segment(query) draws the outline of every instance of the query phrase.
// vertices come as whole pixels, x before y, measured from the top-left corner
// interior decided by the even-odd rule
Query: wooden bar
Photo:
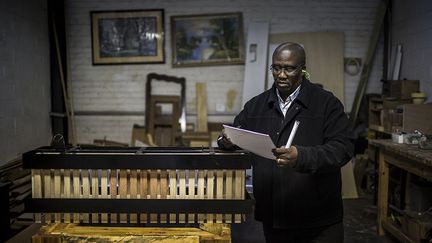
[[[225,194],[225,199],[234,199],[233,196],[233,171],[231,170],[226,170],[225,175],[226,173],[225,180],[226,189]],[[224,216],[225,218],[224,223],[231,223],[232,221],[232,214],[225,214]]]
[[[177,175],[175,170],[170,170],[169,173],[169,191],[170,191],[169,195],[169,199],[176,199],[178,198],[177,189]],[[169,216],[170,223],[176,223],[176,214],[174,213],[170,213]]]
[[[224,184],[224,174],[222,170],[217,170],[216,175],[216,199],[223,199],[224,195],[223,196]],[[222,223],[222,214],[216,214],[216,223]]]
[[[186,174],[185,170],[180,170],[179,173],[179,199],[186,199]],[[179,213],[179,223],[185,223],[185,214],[181,213]]]
[[[110,171],[110,196],[112,199],[116,199],[118,198],[117,191],[117,176],[118,170],[112,169]],[[118,214],[110,214],[110,223],[117,223],[118,221]]]
[[[80,198],[81,196],[80,176],[80,171],[78,170],[73,170],[72,175],[73,173],[73,192],[72,197],[75,198]],[[74,213],[73,216],[73,222],[75,223],[79,223],[80,221],[80,214],[78,213]]]
[[[63,187],[64,185],[63,193],[61,197],[64,198],[71,198],[71,171],[67,169],[65,170],[60,170],[63,172],[61,173],[63,176]],[[71,223],[71,214],[66,212],[65,214],[64,212],[64,222],[67,223]]]
[[[90,181],[90,177],[89,170],[82,170],[81,175],[82,173],[82,184],[83,192],[82,197],[85,198],[89,198],[90,196],[90,186],[91,188]],[[83,213],[82,216],[83,222],[85,223],[89,223],[89,214],[87,213]]]
[[[123,169],[121,171],[120,169],[119,180],[119,187],[118,185],[119,190],[119,194],[121,199],[126,199],[127,197],[127,171]],[[124,213],[120,213],[120,223],[128,223],[127,214]]]
[[[102,170],[101,173],[101,193],[100,198],[108,198],[108,170]],[[101,223],[108,223],[108,214],[104,213],[102,213],[101,216]]]
[[[168,175],[167,171],[163,170],[165,171],[160,171],[160,199],[167,199],[168,193]],[[167,214],[163,213],[159,215],[160,217],[159,223],[167,223]]]
[[[185,227],[173,228],[139,227],[118,227],[82,226],[75,224],[51,224],[42,227],[37,234],[32,237],[32,243],[39,243],[66,242],[115,242],[141,242],[164,243],[209,243],[214,242],[223,243],[227,243],[231,242],[231,231],[229,225],[223,224],[203,224],[198,228]]]
[[[130,180],[128,184],[130,187],[130,198],[132,199],[136,199],[138,194],[137,181],[137,170],[131,170],[130,173]],[[137,223],[137,214],[130,214],[130,223]]]
[[[91,170],[91,174],[92,176],[91,181],[92,179],[91,194],[93,195],[90,197],[96,199],[99,198],[99,193],[98,176],[98,170]],[[99,223],[99,215],[98,213],[95,213],[91,214],[92,219],[91,222],[94,223]]]
[[[158,186],[159,183],[158,178],[158,172],[155,170],[151,170],[150,173],[150,199],[158,199],[158,191],[159,193]],[[150,216],[150,223],[158,223],[158,215],[154,213],[151,213]]]
[[[140,198],[143,199],[148,199],[148,171],[146,170],[141,170],[140,173]],[[148,223],[148,218],[147,213],[141,213],[140,216],[140,223]]]
[[[214,171],[212,170],[208,170],[207,175],[207,199],[212,200],[210,199],[214,199]],[[213,223],[214,215],[215,214],[206,214],[206,223]]]
[[[42,185],[41,170],[37,169],[33,170],[32,171],[32,197],[35,198],[42,198]],[[35,222],[37,223],[41,223],[41,215],[40,213],[36,213],[34,216]]]
[[[204,192],[205,174],[203,170],[199,170],[198,173],[197,198],[203,199],[204,197]],[[198,214],[198,223],[204,223],[204,214]]]

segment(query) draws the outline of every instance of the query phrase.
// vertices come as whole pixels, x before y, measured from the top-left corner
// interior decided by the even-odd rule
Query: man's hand
[[[276,158],[277,166],[282,167],[293,168],[295,167],[298,154],[297,150],[295,146],[291,146],[290,148],[286,148],[282,145],[281,147],[273,149],[272,151]]]
[[[228,137],[225,132],[223,128],[222,131],[218,139],[218,143],[220,147],[221,146],[225,149],[231,149],[235,146]]]

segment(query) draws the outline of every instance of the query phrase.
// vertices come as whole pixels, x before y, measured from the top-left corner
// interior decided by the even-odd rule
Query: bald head
[[[302,46],[296,43],[290,42],[280,44],[273,53],[273,61],[278,57],[285,56],[289,55],[290,56],[294,59],[296,63],[301,65],[305,65],[306,61],[306,57],[304,49]]]

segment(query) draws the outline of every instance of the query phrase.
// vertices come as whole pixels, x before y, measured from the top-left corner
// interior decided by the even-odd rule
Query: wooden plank
[[[82,170],[81,175],[82,173],[82,182],[83,192],[82,197],[87,199],[90,198],[90,186],[91,188],[90,181],[90,177],[89,170],[85,169],[86,170]],[[87,213],[82,213],[82,218],[84,223],[89,223],[89,214]]]
[[[80,177],[80,170],[76,169],[72,171],[73,175],[73,193],[72,197],[75,198],[81,198],[81,194]],[[73,216],[73,222],[75,223],[79,223],[80,221],[80,214],[78,213],[74,213]]]
[[[178,197],[177,190],[177,175],[175,170],[170,170],[169,173],[169,191],[170,189],[169,195],[169,199],[175,199]],[[170,222],[171,223],[176,223],[176,214],[172,213],[174,214],[169,214]]]
[[[60,198],[61,196],[61,176],[60,171],[61,170],[58,169],[54,170],[54,193],[53,197],[56,198]],[[55,218],[55,222],[57,223],[60,223],[61,221],[61,213],[56,213],[54,214]]]
[[[130,180],[129,184],[130,188],[130,198],[132,199],[136,199],[138,194],[137,181],[137,170],[130,170]],[[131,215],[130,213],[130,223],[137,223],[137,214],[132,213]]]
[[[117,176],[118,170],[112,169],[110,171],[110,196],[113,200],[114,199],[118,198],[117,187]],[[118,221],[118,214],[110,214],[110,223],[117,223]]]
[[[244,176],[244,171],[242,170],[235,170],[234,185],[234,198],[237,199],[244,199],[244,192],[242,188],[245,185],[242,185],[244,180],[243,178]],[[235,216],[234,222],[237,223],[241,223],[241,215],[239,214],[235,214],[234,218]]]
[[[204,170],[199,170],[198,173],[197,198],[200,199],[205,199],[204,194],[204,189],[205,175]],[[204,214],[198,214],[198,223],[204,223]]]
[[[179,199],[186,199],[186,174],[185,170],[179,170]],[[185,223],[185,214],[179,213],[179,223]]]
[[[42,198],[42,179],[41,175],[42,173],[40,169],[33,169],[31,173],[32,173],[32,198]],[[35,213],[34,216],[35,222],[37,223],[41,223],[41,214],[39,213]]]
[[[121,199],[126,199],[127,197],[127,170],[125,169],[121,169],[119,173],[119,195]],[[127,214],[125,213],[120,213],[120,223],[128,223],[127,216]]]
[[[207,173],[207,188],[206,186],[207,192],[206,190],[207,195],[206,195],[208,200],[210,200],[214,199],[214,171],[212,170],[208,170]],[[213,223],[214,218],[214,214],[206,214],[206,223]]]
[[[226,188],[225,195],[225,199],[233,199],[233,170],[226,170],[225,173],[225,182]],[[225,214],[225,223],[232,223],[232,214]]]
[[[44,187],[43,194],[43,198],[51,198],[51,170],[47,169],[49,170],[43,170],[43,183]],[[45,220],[45,222],[51,222],[51,215],[50,213],[46,213],[44,218]],[[44,221],[43,219],[42,221]]]
[[[158,197],[158,174],[157,170],[150,170],[150,199],[157,199]],[[158,214],[152,213],[150,215],[150,222],[153,223],[158,223],[157,218],[158,218],[157,215]]]
[[[103,199],[109,198],[108,193],[108,170],[102,170],[101,173],[101,193],[100,198],[105,198]],[[101,216],[101,223],[108,223],[108,214],[106,213],[102,213]]]
[[[91,189],[91,198],[95,199],[99,198],[99,194],[98,175],[98,170],[96,169],[91,170],[91,172],[92,177],[91,178],[92,182]],[[92,219],[91,222],[94,223],[98,223],[99,221],[99,213],[92,213],[91,215]]]
[[[190,199],[195,199],[195,170],[188,170],[188,183],[187,198]],[[188,214],[188,223],[195,223],[195,214],[191,213],[192,214]]]
[[[378,234],[380,235],[384,235],[383,223],[387,222],[388,200],[388,196],[389,174],[389,167],[387,163],[385,161],[384,153],[380,150],[378,157],[379,168],[378,189],[378,218],[377,216],[378,224]]]
[[[223,186],[224,178],[223,171],[221,170],[217,170],[216,173],[216,199],[223,199],[223,194],[224,184]],[[222,223],[222,214],[216,214],[216,223]]]
[[[197,112],[197,132],[206,132],[208,131],[207,110],[207,96],[206,85],[207,84],[198,82],[197,84],[196,82],[196,92]]]
[[[168,191],[168,172],[165,170],[160,172],[160,199],[166,200],[169,192]],[[159,215],[160,217],[160,223],[167,223],[167,214],[163,213]]]
[[[63,190],[62,198],[71,198],[71,170],[67,169],[62,171],[64,184],[63,182],[64,189]],[[71,223],[71,214],[69,213],[65,213],[64,216],[64,222],[67,223]]]
[[[222,243],[226,243],[231,242],[231,231],[229,225],[223,224],[201,224],[200,228],[180,227],[163,228],[149,227],[120,227],[82,226],[74,224],[54,224],[43,227],[33,238],[34,242],[86,242],[90,240],[97,242],[142,242],[165,243],[188,243],[192,242],[196,243],[200,242],[205,243],[215,242]]]
[[[148,198],[148,171],[146,170],[141,170],[140,173],[140,198],[145,200],[146,199]],[[148,223],[148,216],[147,212],[140,214],[140,223]]]

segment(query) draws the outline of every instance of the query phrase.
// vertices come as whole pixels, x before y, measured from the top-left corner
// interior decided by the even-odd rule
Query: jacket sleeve
[[[323,126],[324,143],[322,145],[312,146],[296,146],[298,152],[297,163],[295,167],[296,171],[303,173],[320,173],[333,172],[340,169],[344,165],[353,157],[354,148],[353,137],[351,127],[346,114],[344,112],[343,106],[339,100],[333,96],[330,100],[325,111],[325,120]]]

